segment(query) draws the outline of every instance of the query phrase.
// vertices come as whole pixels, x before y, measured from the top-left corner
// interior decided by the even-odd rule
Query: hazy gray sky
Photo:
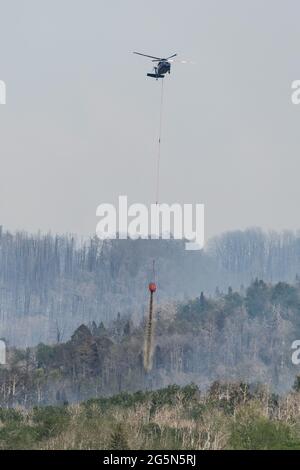
[[[6,228],[93,234],[97,223],[95,211],[100,202],[115,202],[120,194],[128,194],[129,202],[154,203],[160,83],[144,76],[151,68],[151,62],[128,53],[136,49],[156,56],[178,52],[181,57],[197,61],[196,65],[174,64],[171,75],[165,80],[165,107],[161,167],[161,198],[163,202],[204,203],[206,207],[206,236],[226,230],[258,225],[268,229],[299,228],[300,170],[299,140],[300,106],[291,105],[291,81],[300,78],[300,2],[290,0],[162,0],[0,0],[0,78],[7,84],[7,105],[0,105],[0,221]]]

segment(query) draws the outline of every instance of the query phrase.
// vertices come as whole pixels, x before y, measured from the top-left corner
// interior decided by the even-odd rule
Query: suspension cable
[[[147,374],[152,368],[153,341],[153,336],[154,332],[153,330],[154,308],[154,301],[153,297],[156,290],[156,278],[155,259],[153,259],[152,264],[152,281],[149,285],[150,294],[149,313],[148,319],[146,327],[146,333],[144,349],[144,367]],[[156,206],[159,202],[159,194],[160,172],[161,147],[162,127],[163,113],[164,83],[164,79],[162,79],[161,84],[160,112],[159,115],[159,125],[158,148],[157,162],[156,181]]]
[[[160,107],[159,124],[159,128],[158,149],[157,164],[156,185],[156,205],[158,205],[159,197],[159,193],[160,173],[160,169],[161,149],[162,127],[163,115],[163,106],[164,100],[163,102],[164,94],[164,80],[162,77],[161,84],[161,92]]]

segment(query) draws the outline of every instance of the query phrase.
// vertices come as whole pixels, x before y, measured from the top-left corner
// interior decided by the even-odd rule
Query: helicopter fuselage
[[[170,62],[166,61],[162,61],[158,63],[157,70],[158,75],[163,75],[167,73],[170,73],[171,66]]]
[[[170,62],[166,60],[163,60],[158,62],[157,66],[154,67],[154,73],[148,73],[147,76],[158,79],[159,78],[164,78],[164,76],[166,73],[170,73],[171,67],[171,66]]]

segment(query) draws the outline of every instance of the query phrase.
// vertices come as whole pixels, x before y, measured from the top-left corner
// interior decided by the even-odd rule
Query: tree
[[[117,424],[115,431],[112,433],[109,446],[111,451],[112,450],[128,450],[129,448],[127,440],[125,434],[124,430],[121,424]]]
[[[298,376],[300,375],[296,376],[293,386],[293,388],[296,392],[300,392],[300,376]]]

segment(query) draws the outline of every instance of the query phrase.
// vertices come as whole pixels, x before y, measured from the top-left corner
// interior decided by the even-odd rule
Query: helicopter
[[[154,73],[147,73],[147,76],[150,77],[154,78],[157,80],[160,78],[164,78],[165,74],[168,73],[170,74],[171,68],[171,64],[169,60],[178,55],[176,53],[166,58],[161,58],[149,55],[144,54],[137,52],[132,52],[135,54],[142,56],[147,57],[152,59],[152,62],[157,62],[157,64],[154,68]]]

